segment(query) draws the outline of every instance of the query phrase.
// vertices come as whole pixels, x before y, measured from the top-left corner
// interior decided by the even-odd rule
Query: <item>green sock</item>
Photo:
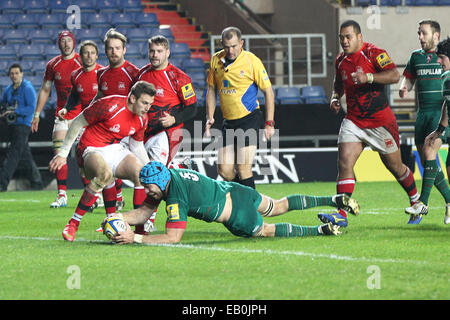
[[[444,175],[442,169],[438,168],[438,170],[437,174],[435,178],[434,184],[444,198],[446,202],[446,203],[450,203],[450,189],[445,176]]]
[[[275,237],[296,237],[311,236],[315,236],[320,235],[319,230],[319,226],[305,226],[295,225],[288,223],[279,223],[275,224]]]
[[[331,206],[336,207],[335,203],[332,200],[332,196],[324,196],[326,197],[318,196],[312,196],[296,194],[297,195],[291,195],[287,196],[288,201],[289,205],[289,210],[302,210],[319,206]]]
[[[438,172],[438,166],[436,160],[426,160],[424,164],[424,171],[423,175],[422,188],[420,197],[420,201],[421,201],[426,205],[428,205],[429,195],[430,197],[431,190],[434,184],[436,176]]]

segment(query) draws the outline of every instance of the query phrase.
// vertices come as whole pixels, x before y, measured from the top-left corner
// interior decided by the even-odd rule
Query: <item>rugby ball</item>
[[[105,236],[109,239],[110,239],[116,234],[123,231],[126,231],[127,227],[125,221],[119,217],[114,217],[106,218],[103,227],[103,232]]]

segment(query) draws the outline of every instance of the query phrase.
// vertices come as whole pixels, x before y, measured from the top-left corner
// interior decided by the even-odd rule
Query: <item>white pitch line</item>
[[[313,258],[322,258],[336,260],[375,263],[397,263],[420,264],[427,264],[427,261],[408,260],[398,259],[392,259],[372,258],[362,257],[342,256],[334,254],[328,254],[312,253],[300,251],[279,251],[268,249],[245,249],[247,248],[235,249],[212,246],[211,247],[205,246],[198,246],[190,244],[144,244],[144,246],[163,247],[178,249],[200,250],[211,251],[216,251],[234,253],[257,254],[282,255],[289,256],[301,256]],[[65,241],[62,239],[39,237],[11,236],[6,235],[0,236],[0,240],[27,240],[50,241]],[[80,238],[75,241],[80,242],[103,243],[107,240],[89,240]]]

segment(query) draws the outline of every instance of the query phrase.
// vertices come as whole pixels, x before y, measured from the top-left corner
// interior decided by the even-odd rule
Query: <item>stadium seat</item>
[[[138,27],[143,28],[159,28],[160,24],[155,13],[137,13],[135,16],[135,20]]]
[[[22,14],[26,12],[22,9],[23,7],[23,0],[3,0],[1,1],[0,2],[0,11],[2,15],[14,13],[12,14]]]
[[[54,44],[56,45],[46,46],[45,45],[44,50],[43,54],[45,58],[47,61],[51,59],[56,56],[60,55],[61,53],[60,49],[59,49],[58,45]]]
[[[122,13],[112,13],[111,16],[111,25],[115,27],[116,28],[133,28],[137,27],[137,23],[136,23],[134,15],[131,13],[126,13],[128,14]]]
[[[15,15],[14,18],[13,24],[19,29],[38,29],[39,27],[39,21],[38,23],[39,15],[37,14],[21,14],[19,15]]]
[[[136,58],[138,59],[133,59],[131,60],[130,58],[130,62],[134,64],[134,65],[140,69],[141,68],[149,63],[149,60],[144,58]]]
[[[58,29],[60,30],[65,28],[66,16],[65,14],[51,13],[52,14],[48,14],[41,16],[40,15],[39,24],[41,28],[42,29],[46,29],[53,28]]]
[[[130,43],[140,43],[147,42],[148,40],[152,35],[153,31],[152,29],[144,28],[132,28],[125,31],[125,34]]]
[[[196,72],[189,74],[189,75],[192,81],[194,88],[199,89],[205,89],[206,87],[206,77],[205,72]]]
[[[2,16],[1,14],[0,25],[0,29],[11,29],[12,25],[12,15],[7,14],[3,14]]]
[[[82,13],[96,13],[97,11],[96,0],[76,0],[78,1],[73,1],[73,5],[74,4],[79,6]]]
[[[15,47],[11,45],[3,45],[1,46],[0,47],[0,60],[6,60],[13,61],[17,59],[17,52]]]
[[[357,0],[356,3],[357,6],[360,6],[365,7],[370,5],[370,0]]]
[[[152,34],[152,36],[161,35],[165,37],[169,40],[170,43],[174,42],[175,40],[174,36],[170,28],[154,28]]]
[[[36,29],[34,30],[30,30],[28,34],[28,40],[29,40],[31,44],[54,44],[56,40],[55,40],[57,36],[56,35],[57,30],[55,29]]]
[[[197,101],[197,107],[204,107],[205,105],[205,93],[206,89],[196,88],[194,88],[194,90],[196,95]]]
[[[8,70],[10,65],[10,61],[6,60],[0,60],[0,77],[4,77],[8,76]]]
[[[24,8],[26,13],[29,14],[44,14],[48,13],[48,1],[46,0],[26,0],[25,3]]]
[[[173,58],[180,58],[187,59],[191,58],[191,54],[189,46],[185,43],[172,43],[171,46],[171,52],[170,56]]]
[[[301,92],[301,96],[305,104],[327,104],[328,102],[327,98],[326,98],[324,90],[322,86],[309,86],[305,87],[302,87],[300,91]]]
[[[47,63],[47,61],[42,59],[43,60],[37,61],[33,61],[33,72],[35,76],[40,76],[42,77],[45,71]]]
[[[170,63],[175,66],[183,70],[183,58],[176,58],[170,57],[169,60]]]
[[[81,16],[82,25],[87,25],[89,29],[98,28],[108,29],[112,26],[111,22],[111,18],[109,14],[107,13],[86,13]]]
[[[260,90],[258,90],[257,95],[257,100],[258,100],[260,105],[265,105],[265,97],[264,93]]]
[[[66,14],[67,13],[67,9],[72,3],[72,1],[70,0],[50,0],[48,4],[48,8],[50,11],[50,13],[62,13]]]
[[[121,12],[121,9],[119,5],[119,1],[117,0],[97,0],[96,5],[97,12],[101,14],[106,13],[116,13]]]
[[[6,76],[4,77],[0,77],[0,91],[3,91],[7,86],[11,84],[11,80],[7,77]]]
[[[415,5],[418,6],[432,6],[436,5],[436,0],[415,0]]]
[[[441,6],[450,6],[450,0],[436,0],[436,5]]]
[[[41,76],[30,76],[25,79],[29,80],[37,92],[38,91],[39,91],[42,85],[43,79],[43,77]]]
[[[43,53],[43,46],[45,45],[39,44],[33,44],[31,45],[21,45],[18,49],[18,53],[22,60],[41,60],[44,58]]]
[[[119,6],[123,11],[124,13],[137,12],[142,12],[143,9],[142,4],[140,0],[119,0]]]
[[[6,44],[24,44],[28,43],[28,30],[22,29],[11,29],[5,33],[3,38]]]
[[[34,75],[33,66],[33,61],[29,60],[23,60],[16,63],[19,63],[21,65],[22,69],[23,72],[25,77],[33,76]]]
[[[276,100],[278,104],[300,104],[303,102],[300,95],[300,91],[298,87],[281,87],[276,90]]]
[[[94,41],[97,45],[102,42],[103,38],[103,31],[100,29],[94,28],[90,28],[92,29],[82,29],[77,31],[75,35],[77,42],[80,43],[86,40],[90,40]]]
[[[129,59],[141,59],[146,57],[142,55],[147,53],[145,49],[143,51],[141,45],[135,43],[132,45],[127,46],[126,54],[126,58]]]
[[[188,59],[184,59],[182,63],[182,68],[185,72],[189,74],[195,72],[202,72],[204,73],[206,69],[205,66],[205,64],[202,59],[198,58],[192,58]]]

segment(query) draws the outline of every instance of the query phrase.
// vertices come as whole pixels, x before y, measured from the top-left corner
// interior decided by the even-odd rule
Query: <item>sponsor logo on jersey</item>
[[[164,89],[162,88],[157,88],[156,91],[156,96],[163,97],[164,97]]]
[[[58,72],[56,72],[55,75],[55,80],[61,80],[61,74]]]
[[[109,112],[113,112],[116,108],[117,110],[118,105],[116,104],[112,106],[108,111]]]
[[[417,74],[420,76],[435,75],[441,75],[442,73],[442,69],[440,68],[435,68],[431,69],[421,69],[417,70]]]
[[[128,135],[131,136],[136,132],[136,129],[133,127],[131,127]]]
[[[80,93],[84,91],[84,90],[81,84],[78,84],[77,87],[77,92],[81,92]]]
[[[195,92],[194,91],[191,83],[188,84],[183,86],[182,89],[182,93],[185,100],[186,100],[195,96]]]
[[[93,83],[92,88],[92,89],[94,92],[98,91],[98,84],[97,83]]]
[[[380,67],[383,68],[388,65],[393,63],[391,59],[390,58],[387,53],[380,53],[376,58],[377,61]]]
[[[125,83],[123,82],[119,82],[118,85],[118,89],[125,89]]]
[[[120,131],[120,124],[116,124],[112,127],[108,129],[112,132],[119,133]]]
[[[103,91],[107,91],[108,89],[108,85],[106,81],[104,82],[102,82],[101,90]]]
[[[384,140],[386,148],[392,148],[394,145],[394,143],[392,139],[386,139]]]
[[[178,220],[180,219],[179,208],[178,204],[169,204],[171,205],[167,205],[166,209],[169,221],[174,220]]]

